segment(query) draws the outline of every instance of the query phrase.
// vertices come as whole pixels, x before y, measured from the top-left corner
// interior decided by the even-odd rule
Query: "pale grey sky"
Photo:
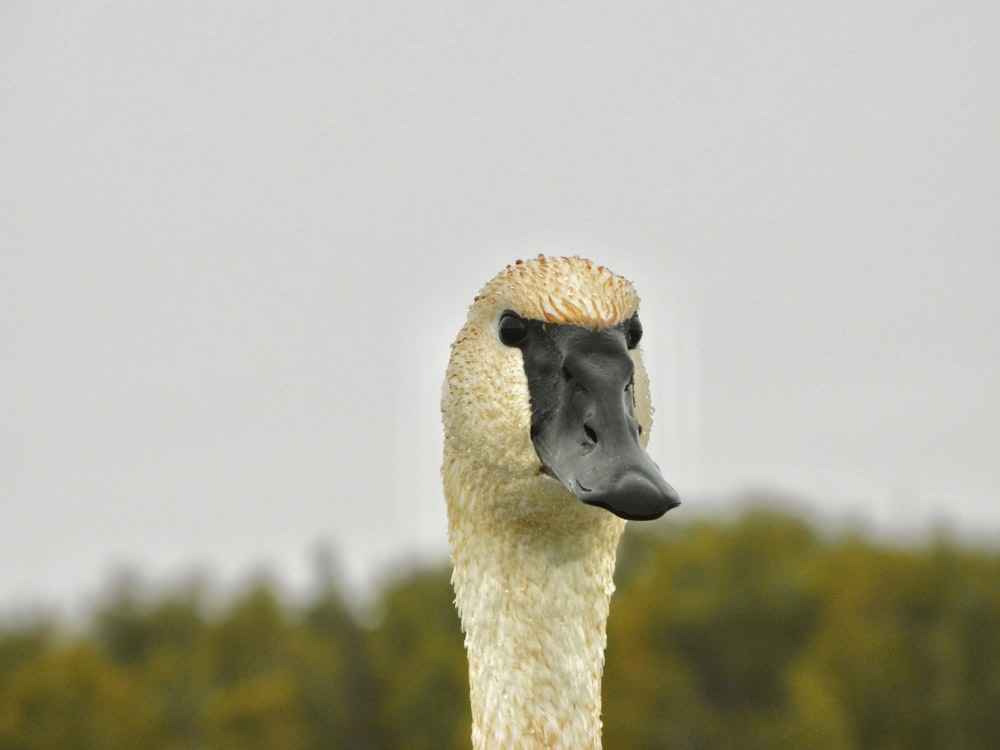
[[[716,509],[747,488],[778,488],[834,520],[856,519],[892,533],[944,522],[971,534],[1000,538],[1000,12],[996,2],[899,2],[853,3],[258,3],[4,2],[0,8],[0,610],[35,600],[73,606],[94,595],[117,565],[133,565],[160,581],[202,565],[225,581],[266,566],[293,583],[305,580],[315,544],[330,543],[351,581],[410,558],[445,556],[437,404],[448,348],[476,291],[505,264],[541,251],[588,255],[634,280],[640,292],[656,409],[651,451],[686,501],[677,516]]]

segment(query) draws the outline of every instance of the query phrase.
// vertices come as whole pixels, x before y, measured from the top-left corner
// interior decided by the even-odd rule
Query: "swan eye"
[[[643,331],[641,323],[637,315],[634,315],[629,321],[627,326],[626,333],[627,349],[634,349],[638,344],[642,337]]]
[[[525,337],[527,330],[525,322],[520,316],[513,312],[507,311],[502,314],[498,324],[498,332],[500,339],[505,345],[513,347],[519,345]]]

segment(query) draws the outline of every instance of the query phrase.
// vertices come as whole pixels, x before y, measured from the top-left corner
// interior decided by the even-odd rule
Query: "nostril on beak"
[[[586,437],[590,444],[597,444],[598,440],[596,432],[589,423],[584,423],[583,427]]]

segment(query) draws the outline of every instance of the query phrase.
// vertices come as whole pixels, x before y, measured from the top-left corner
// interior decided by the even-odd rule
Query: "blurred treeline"
[[[607,748],[934,749],[1000,748],[1000,556],[941,541],[905,548],[881,546],[858,534],[827,535],[788,515],[756,511],[734,521],[632,525],[619,554],[618,592],[613,599],[604,687],[605,743]],[[84,629],[70,631],[56,623],[8,626],[0,633],[0,750],[56,748],[369,748],[432,749],[468,747],[470,727],[465,655],[446,567],[413,573],[383,590],[365,625],[351,615],[331,579],[309,603],[292,605],[264,578],[224,605],[211,602],[198,582],[153,596],[134,580],[120,580]]]

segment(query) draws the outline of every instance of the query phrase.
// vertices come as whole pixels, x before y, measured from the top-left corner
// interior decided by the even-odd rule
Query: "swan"
[[[442,477],[447,508],[452,580],[468,653],[474,748],[601,748],[601,679],[616,551],[626,520],[655,519],[680,502],[645,450],[652,418],[648,384],[638,344],[642,333],[636,292],[628,280],[586,259],[541,256],[507,266],[475,296],[465,323],[452,345],[442,393],[442,418],[445,433]]]

